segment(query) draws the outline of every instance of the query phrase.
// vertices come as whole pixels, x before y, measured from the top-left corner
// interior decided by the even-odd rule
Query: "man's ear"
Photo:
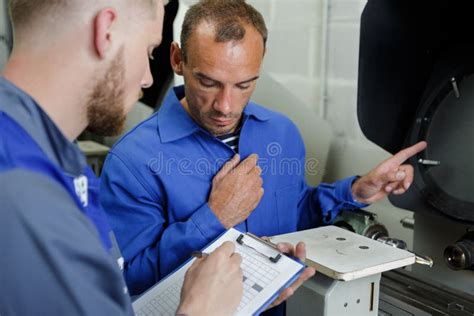
[[[183,60],[182,51],[178,44],[179,43],[174,42],[171,44],[170,53],[171,65],[173,69],[176,74],[182,76],[183,74],[183,65],[184,61]]]
[[[94,20],[94,35],[93,42],[95,50],[99,57],[99,58],[104,59],[112,46],[113,35],[113,28],[118,18],[117,11],[113,8],[105,8],[100,11],[96,16]]]

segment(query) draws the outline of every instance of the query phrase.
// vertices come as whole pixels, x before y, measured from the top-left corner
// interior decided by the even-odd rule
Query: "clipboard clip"
[[[253,247],[249,245],[244,242],[244,236],[247,236],[263,244],[272,248],[273,249],[278,251],[278,250],[274,244],[270,242],[264,240],[250,233],[246,233],[248,234],[240,234],[236,241],[239,245],[246,247],[252,250],[261,256],[262,256],[267,259],[274,263],[276,263],[280,260],[282,256],[280,252],[274,257],[269,256],[265,254]]]

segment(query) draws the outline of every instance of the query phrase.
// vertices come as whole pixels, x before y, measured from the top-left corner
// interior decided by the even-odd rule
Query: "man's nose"
[[[227,115],[231,114],[232,110],[232,89],[224,87],[220,92],[217,97],[216,101],[214,104],[214,110],[223,114],[227,116]]]

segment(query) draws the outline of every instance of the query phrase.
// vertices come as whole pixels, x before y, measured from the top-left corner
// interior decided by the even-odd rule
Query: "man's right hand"
[[[246,160],[240,162],[240,156],[236,155],[226,163],[214,178],[212,184],[212,188],[208,203],[211,209],[226,229],[228,229],[240,223],[246,219],[257,206],[263,195],[263,181],[261,177],[262,170],[257,166],[258,156],[254,154],[249,156]]]
[[[181,293],[181,303],[177,311],[177,315],[233,315],[235,312],[242,298],[243,292],[243,273],[240,266],[242,261],[241,256],[234,252],[236,246],[231,242],[225,242],[210,255],[196,260],[187,271]]]

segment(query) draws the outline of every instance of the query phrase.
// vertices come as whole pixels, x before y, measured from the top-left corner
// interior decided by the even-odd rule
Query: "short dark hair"
[[[9,11],[13,27],[16,29],[24,26],[31,22],[36,16],[46,16],[49,11],[58,9],[67,5],[67,0],[46,0],[42,1],[20,0],[9,0]]]
[[[9,11],[12,24],[14,29],[22,27],[32,23],[37,17],[48,16],[53,12],[57,12],[74,4],[74,0],[9,0]],[[146,5],[147,12],[156,12],[156,0],[127,0],[133,3],[141,3],[145,6]]]
[[[245,2],[245,0],[202,0],[190,7],[185,16],[182,27],[181,38],[181,43],[182,55],[184,62],[187,62],[187,51],[188,41],[196,27],[203,21],[209,22],[215,24],[216,42],[238,41],[243,39],[245,35],[245,31],[244,24],[248,24],[252,26],[261,34],[265,48],[268,37],[268,31],[262,15],[253,7]]]

